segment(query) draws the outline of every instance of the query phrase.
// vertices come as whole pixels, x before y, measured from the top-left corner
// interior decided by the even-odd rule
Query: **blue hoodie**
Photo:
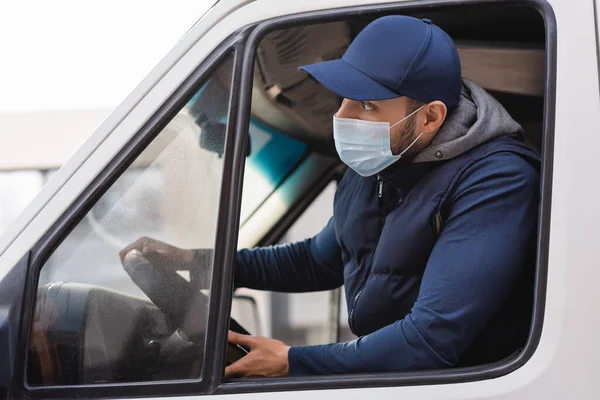
[[[495,99],[473,83],[465,81],[459,106],[445,123],[433,142],[409,164],[396,163],[375,177],[362,177],[351,170],[347,171],[336,192],[333,218],[317,236],[298,243],[238,251],[235,286],[286,292],[309,292],[344,287],[348,304],[350,328],[359,338],[350,342],[311,346],[293,346],[288,353],[290,375],[409,371],[472,365],[496,361],[509,355],[524,345],[529,331],[532,309],[535,248],[539,193],[539,158],[522,142],[521,128]]]

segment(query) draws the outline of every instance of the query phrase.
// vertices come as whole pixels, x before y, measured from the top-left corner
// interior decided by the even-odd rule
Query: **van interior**
[[[523,127],[529,143],[539,151],[541,144],[543,102],[545,82],[545,33],[544,22],[538,11],[525,7],[495,5],[462,7],[459,12],[452,8],[437,7],[424,11],[417,11],[404,13],[419,18],[428,18],[447,32],[454,40],[460,54],[463,77],[473,81],[495,96]],[[336,157],[332,136],[332,116],[339,107],[341,100],[313,79],[305,72],[298,70],[298,66],[341,57],[351,41],[367,24],[382,15],[370,15],[356,20],[293,27],[272,32],[264,38],[257,49],[252,108],[253,116],[283,133],[299,139],[309,144],[312,150]]]

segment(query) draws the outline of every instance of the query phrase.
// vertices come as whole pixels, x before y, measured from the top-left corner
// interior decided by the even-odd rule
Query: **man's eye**
[[[374,109],[374,107],[370,104],[365,102],[361,102],[361,108],[365,111],[370,111]]]

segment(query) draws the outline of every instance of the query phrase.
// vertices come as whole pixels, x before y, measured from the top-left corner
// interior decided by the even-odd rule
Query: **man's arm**
[[[341,258],[341,251],[335,235],[333,219],[332,218],[322,231],[314,237],[300,242],[249,250],[245,249],[238,251],[236,258],[235,287],[239,287],[286,292],[304,292],[326,290],[336,288],[343,284],[343,266]]]
[[[442,231],[428,261],[417,300],[409,314],[403,319],[351,342],[315,346],[291,347],[288,354],[290,375],[328,374],[360,372],[383,372],[434,369],[454,366],[461,355],[479,334],[505,301],[520,275],[530,244],[535,240],[538,209],[539,176],[536,170],[523,160],[510,153],[499,153],[477,163],[466,172],[451,196],[449,214]]]
[[[341,250],[337,242],[333,220],[331,219],[325,228],[314,237],[297,243],[238,251],[236,261],[235,286],[287,292],[303,292],[325,290],[340,287],[343,283],[343,264],[341,258]],[[152,264],[174,274],[179,270],[189,270],[193,280],[203,288],[208,288],[210,282],[211,266],[214,249],[182,249],[148,237],[142,237],[120,251],[119,256],[123,264],[128,253],[136,249]]]

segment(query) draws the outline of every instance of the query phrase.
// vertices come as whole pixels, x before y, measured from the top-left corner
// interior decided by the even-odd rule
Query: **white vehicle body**
[[[598,344],[600,295],[600,271],[597,260],[597,241],[600,236],[600,208],[597,203],[600,193],[597,183],[600,112],[598,69],[599,62],[598,15],[595,0],[548,0],[556,21],[556,67],[553,158],[546,165],[546,173],[552,176],[549,206],[547,269],[543,282],[537,283],[545,287],[541,334],[534,352],[524,364],[509,373],[487,379],[425,384],[419,383],[377,383],[375,387],[357,387],[324,389],[317,384],[311,389],[275,391],[262,390],[258,393],[235,393],[234,389],[222,391],[225,397],[248,398],[296,399],[312,396],[316,398],[339,399],[399,398],[406,399],[510,399],[555,398],[598,399],[597,378],[600,368],[600,348]],[[6,278],[17,263],[41,239],[134,136],[160,109],[163,104],[219,45],[242,28],[278,17],[349,7],[402,2],[381,0],[307,0],[299,2],[268,0],[221,0],[193,27],[140,85],[123,102],[59,171],[13,224],[0,237],[0,281]],[[186,398],[196,398],[192,393],[185,393]]]

